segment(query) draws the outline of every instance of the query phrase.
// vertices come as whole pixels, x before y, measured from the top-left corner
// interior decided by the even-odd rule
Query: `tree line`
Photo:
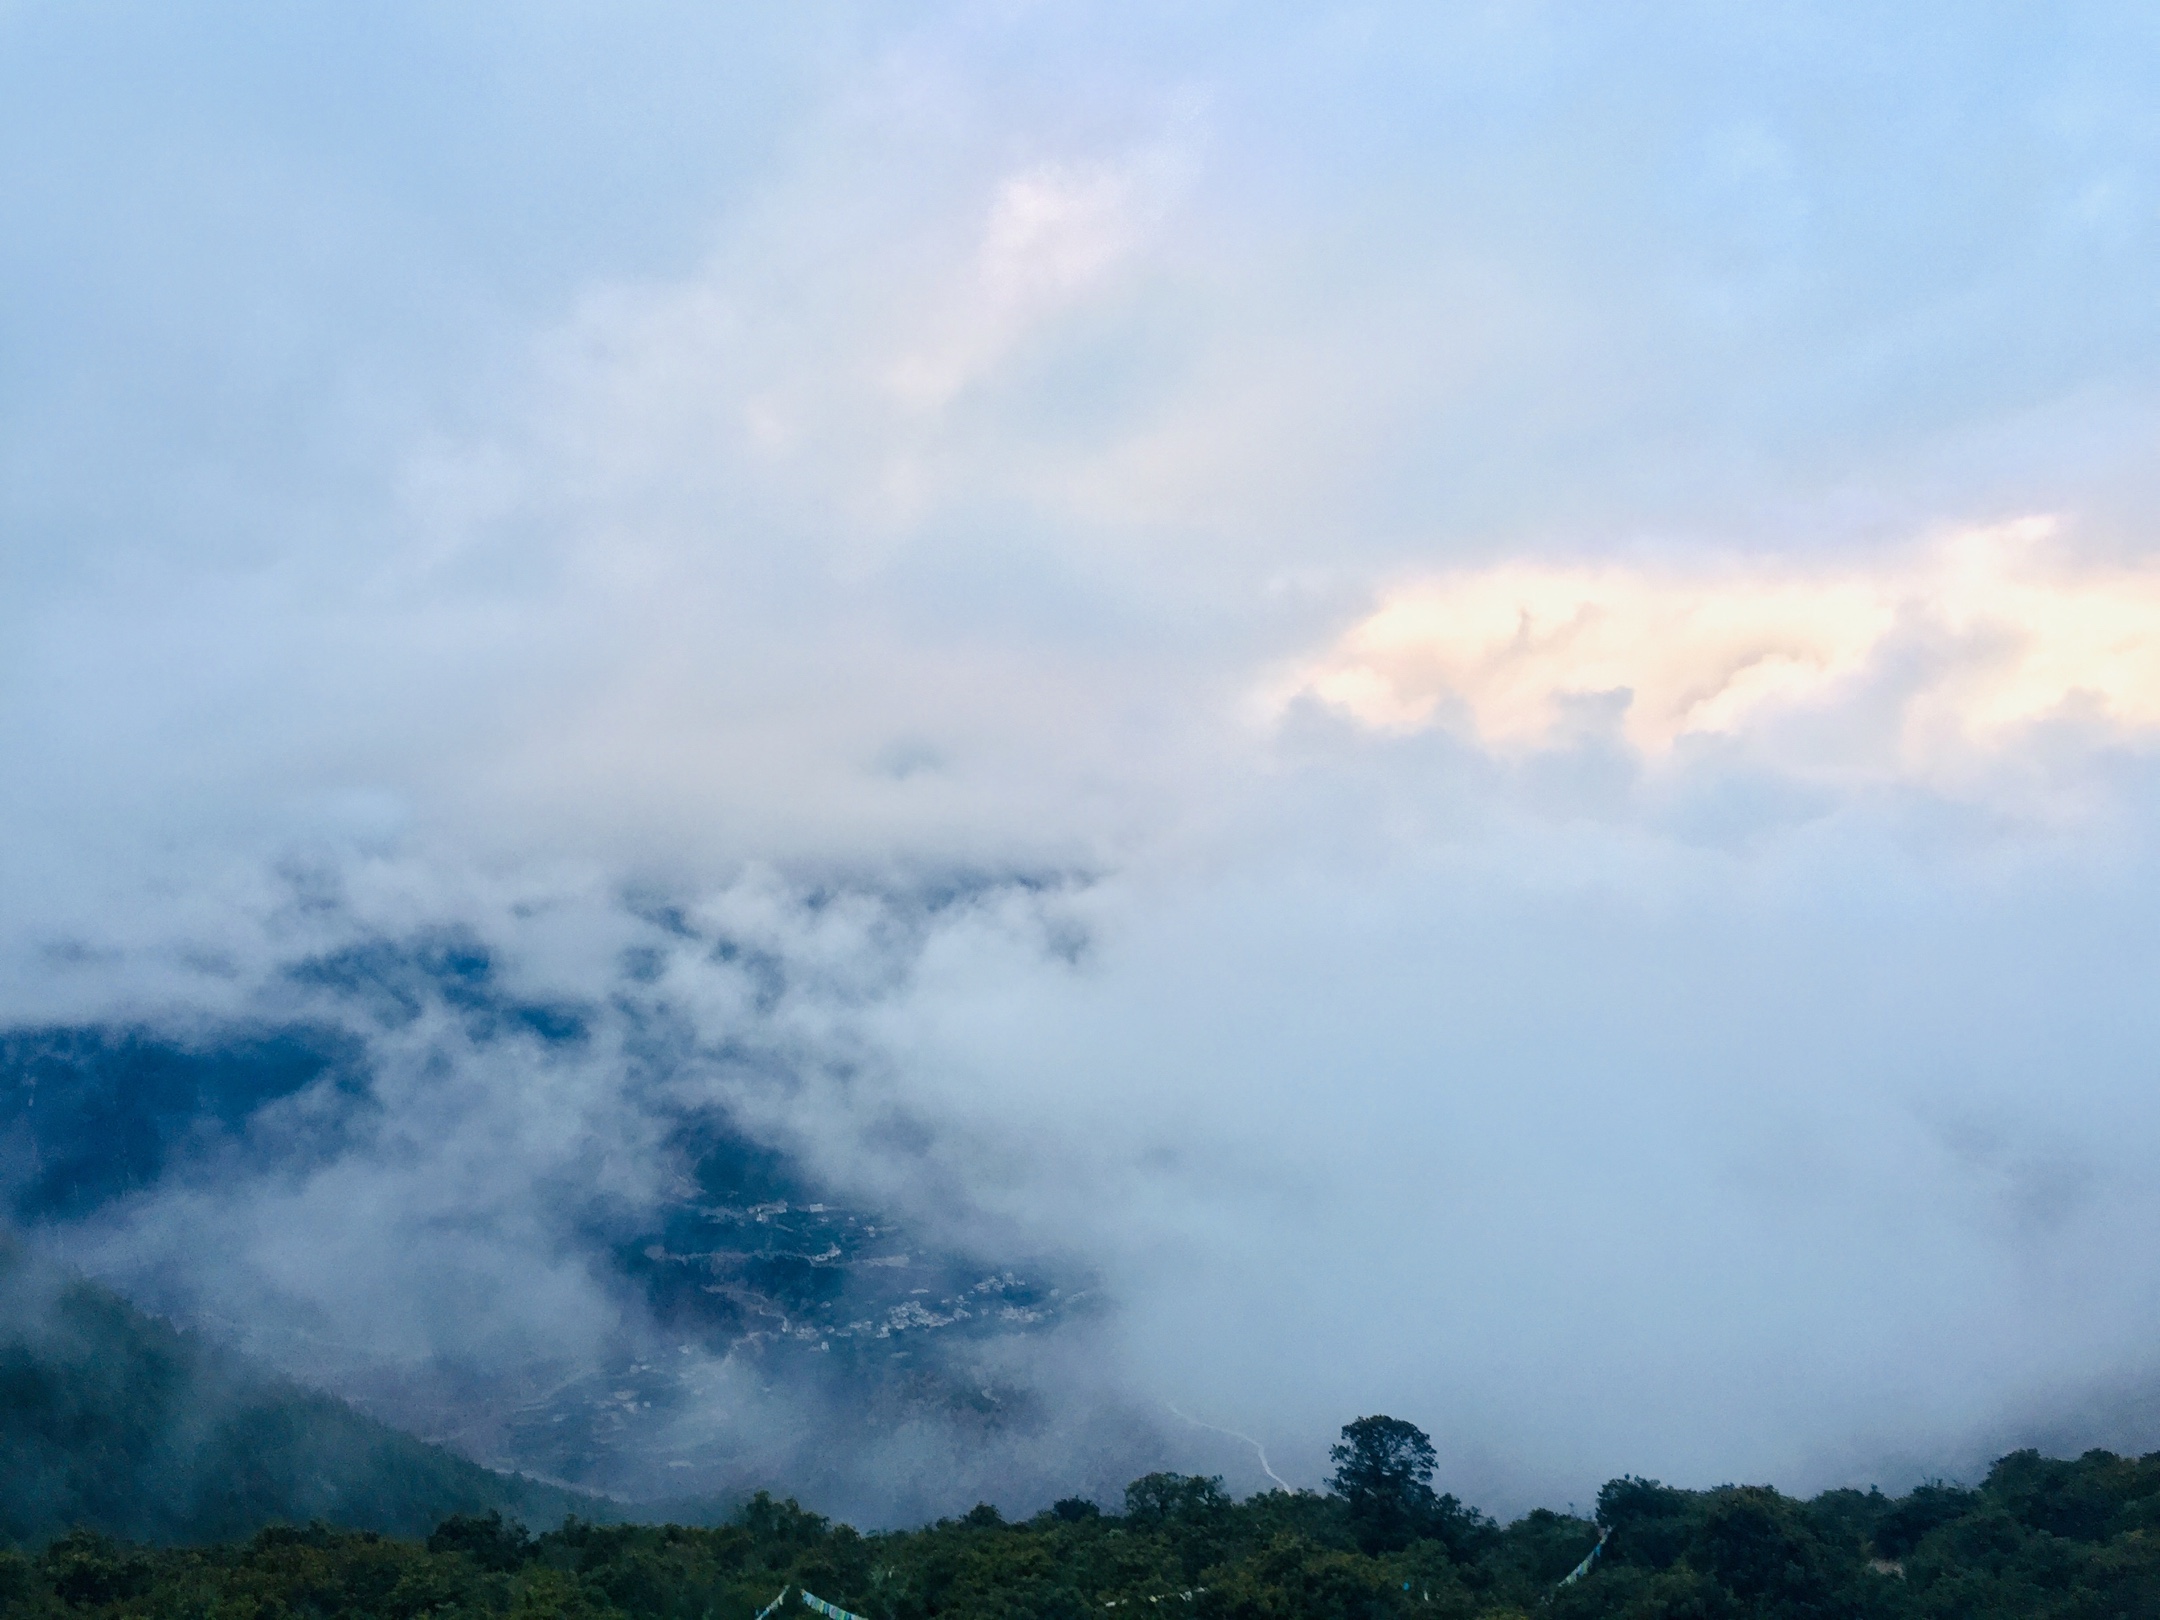
[[[498,1512],[447,1517],[423,1542],[313,1523],[206,1546],[153,1549],[78,1529],[35,1549],[0,1552],[0,1613],[9,1619],[192,1620],[750,1620],[785,1592],[777,1617],[801,1614],[804,1591],[868,1620],[1128,1620],[1121,1610],[1199,1620],[1529,1620],[1953,1620],[2034,1615],[2072,1620],[2160,1616],[2160,1454],[2131,1459],[2096,1450],[2071,1461],[2021,1451],[2001,1459],[1977,1487],[1926,1484],[1902,1496],[1837,1489],[1803,1501],[1759,1485],[1689,1491],[1630,1476],[1606,1484],[1591,1518],[1539,1510],[1505,1525],[1432,1488],[1431,1441],[1407,1421],[1375,1415],[1345,1426],[1327,1491],[1272,1491],[1235,1501],[1216,1478],[1159,1473],[1132,1482],[1113,1511],[1078,1497],[1012,1523],[988,1505],[920,1529],[866,1535],[761,1492],[721,1526],[599,1525],[576,1519],[537,1537]]]

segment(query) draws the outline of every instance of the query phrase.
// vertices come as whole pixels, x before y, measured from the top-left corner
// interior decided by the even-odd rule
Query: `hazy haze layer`
[[[363,16],[0,4],[0,826],[0,1014],[10,1026],[150,1027],[192,1041],[311,1019],[360,1044],[366,1109],[311,1091],[176,1171],[45,1223],[56,1247],[341,1387],[601,1366],[655,1330],[571,1236],[658,1219],[682,1120],[726,1116],[853,1207],[889,1211],[945,1254],[1033,1257],[1095,1303],[983,1354],[1044,1403],[1017,1428],[900,1436],[826,1498],[873,1515],[1023,1496],[1151,1454],[1266,1477],[1234,1440],[1212,1454],[1163,1405],[1262,1440],[1276,1470],[1315,1483],[1336,1424],[1386,1410],[1432,1429],[1454,1489],[1499,1507],[1575,1497],[1617,1472],[1819,1485],[1957,1470],[2012,1443],[2157,1445],[2154,902],[2160,898],[2160,555],[2154,547],[2160,29],[2129,5],[1978,15],[1967,8],[1266,8],[798,7],[765,24],[694,8],[373,7]],[[403,1023],[330,999],[304,965],[382,942],[475,941],[516,1006],[578,1008],[578,1043],[488,1026],[433,1000]],[[714,1479],[810,1465],[760,1438],[785,1403],[716,1371]]]

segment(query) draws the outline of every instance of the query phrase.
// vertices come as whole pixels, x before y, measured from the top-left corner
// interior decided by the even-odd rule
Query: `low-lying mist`
[[[1157,1466],[1315,1485],[1341,1423],[1386,1412],[1431,1431],[1445,1489],[1496,1512],[1577,1501],[1616,1474],[1818,1487],[1969,1472],[2019,1442],[2148,1449],[2155,1431],[2160,576],[2153,567],[2155,40],[2112,13],[1608,8],[850,8],[459,11],[385,4],[345,15],[0,6],[0,311],[0,1200],[51,1257],[477,1459],[651,1503],[769,1486],[869,1523],[1107,1492]]]
[[[2129,1256],[2152,1219],[2146,864],[2105,841],[2055,842],[1922,798],[1751,825],[1714,842],[1622,814],[1646,785],[1486,788],[1549,795],[1539,813],[1439,835],[1333,802],[1339,778],[1291,771],[1253,823],[1176,866],[1000,876],[746,873],[667,894],[591,879],[445,880],[424,861],[377,856],[289,871],[210,935],[141,920],[133,950],[47,956],[73,1017],[10,1035],[10,1186],[44,1244],[125,1291],[483,1460],[643,1500],[775,1485],[874,1523],[954,1510],[986,1496],[1017,1512],[1169,1464],[1265,1482],[1318,1483],[1334,1427],[1366,1411],[1404,1412],[1434,1432],[1449,1489],[1497,1508],[1575,1499],[1621,1471],[1696,1483],[1763,1477],[1795,1490],[1960,1471],[2029,1438],[2149,1448],[2158,1301]],[[1282,824],[1326,810],[1360,837],[1280,842]],[[1543,768],[1594,775],[1584,754]]]

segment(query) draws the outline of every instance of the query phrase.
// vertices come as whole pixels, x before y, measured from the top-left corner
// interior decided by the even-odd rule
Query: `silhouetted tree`
[[[1437,1460],[1428,1436],[1412,1423],[1384,1415],[1366,1416],[1342,1427],[1342,1442],[1330,1447],[1330,1459],[1337,1465],[1329,1483],[1347,1501],[1360,1547],[1369,1552],[1394,1550],[1407,1545],[1435,1516],[1438,1504],[1429,1483]]]
[[[1128,1484],[1125,1494],[1126,1517],[1137,1526],[1201,1523],[1229,1508],[1232,1499],[1223,1491],[1221,1477],[1152,1473]]]
[[[480,1568],[491,1572],[508,1572],[520,1568],[531,1555],[531,1539],[524,1526],[513,1521],[506,1522],[498,1509],[483,1515],[454,1515],[444,1520],[428,1538],[425,1546],[430,1553],[464,1553]]]

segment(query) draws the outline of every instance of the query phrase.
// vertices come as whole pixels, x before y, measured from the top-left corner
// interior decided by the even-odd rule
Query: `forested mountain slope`
[[[207,1541],[249,1535],[265,1524],[316,1519],[407,1535],[424,1534],[447,1515],[500,1509],[536,1524],[554,1524],[572,1510],[593,1518],[600,1500],[486,1469],[366,1417],[339,1400],[303,1389],[135,1309],[108,1291],[43,1265],[0,1236],[0,1539],[31,1544],[78,1525],[143,1542]]]
[[[399,1427],[597,1494],[741,1498],[770,1474],[862,1503],[861,1477],[894,1472],[858,1444],[863,1433],[942,1424],[966,1442],[1042,1421],[1041,1405],[999,1348],[1052,1334],[1089,1310],[1084,1276],[1008,1248],[958,1249],[823,1185],[798,1157],[748,1134],[706,1081],[732,1067],[786,1075],[787,1053],[703,1050],[646,982],[656,970],[633,952],[604,1005],[536,1000],[516,994],[485,942],[453,930],[377,939],[286,964],[275,977],[276,1017],[165,1029],[126,1023],[0,1025],[0,1218],[51,1237],[55,1249],[117,1217],[155,1227],[162,1264],[104,1272],[132,1297],[185,1323],[245,1322],[249,1346],[303,1380],[337,1389]],[[220,1287],[250,1273],[248,1256],[179,1240],[205,1202],[249,1232],[292,1218],[293,1191],[339,1166],[394,1204],[418,1130],[403,1110],[441,1109],[443,1120],[513,1106],[477,1080],[507,1061],[526,1074],[615,1065],[590,1091],[610,1101],[583,1129],[625,1133],[651,1178],[637,1193],[583,1186],[575,1164],[532,1162],[480,1182],[544,1189],[511,1214],[460,1194],[470,1168],[438,1167],[454,1216],[362,1245],[375,1281],[414,1313],[423,1352],[384,1354],[373,1323],[308,1290],[220,1308]],[[451,1271],[467,1267],[513,1294],[555,1266],[579,1279],[552,1320],[466,1318]],[[782,994],[784,966],[749,945],[719,936],[703,943],[754,997]],[[1139,1445],[1092,1484],[1111,1485],[1153,1460]],[[907,1520],[946,1500],[932,1480],[898,1511]],[[731,1383],[752,1383],[768,1396],[751,1414]],[[437,1066],[478,1086],[446,1096]],[[326,1227],[340,1219],[334,1199],[311,1204]],[[691,923],[674,920],[663,938],[689,938]],[[431,1251],[442,1228],[461,1236]]]

